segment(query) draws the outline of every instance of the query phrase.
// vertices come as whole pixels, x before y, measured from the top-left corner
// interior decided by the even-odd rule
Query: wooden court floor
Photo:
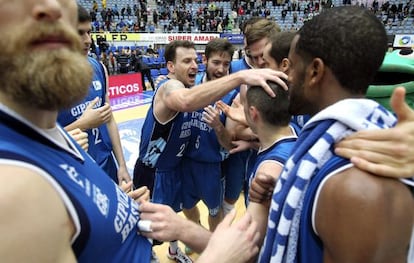
[[[152,96],[152,92],[146,92],[144,93],[129,99],[117,100],[118,104],[112,105],[114,117],[117,122],[122,146],[123,146],[124,154],[128,169],[132,176],[133,167],[138,156],[139,142],[141,127],[149,106],[150,99]],[[153,247],[161,263],[170,263],[175,261],[168,259],[166,255],[168,247],[168,242],[166,242],[161,245]],[[203,203],[199,202],[197,206],[199,207],[201,216],[201,224],[208,229],[208,213],[207,209]],[[244,198],[242,193],[236,204],[237,215],[236,219],[245,213]],[[189,256],[194,260],[199,256],[194,253]],[[184,252],[184,245],[180,241],[179,245]],[[179,215],[184,217],[183,213],[179,213]]]

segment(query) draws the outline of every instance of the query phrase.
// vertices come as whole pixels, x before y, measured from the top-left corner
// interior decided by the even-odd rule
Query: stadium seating
[[[159,69],[160,75],[168,75],[168,69],[164,67],[163,67]]]
[[[206,68],[205,64],[201,64],[203,63],[199,64],[198,65],[198,72],[204,72]]]
[[[154,80],[160,75],[160,71],[157,69],[152,69],[150,70],[152,79]]]
[[[301,11],[297,12],[298,16],[298,20],[296,24],[293,23],[293,15],[294,11],[288,11],[284,20],[281,14],[283,9],[287,9],[288,4],[273,6],[272,1],[265,1],[265,7],[270,10],[270,17],[280,24],[282,30],[297,29],[301,27],[306,19],[306,15],[303,11],[308,1],[299,0],[298,3],[301,7]],[[401,32],[405,34],[410,34],[414,33],[413,17],[409,17],[395,23],[397,24],[386,28],[388,33],[392,34],[397,32]],[[132,7],[137,2],[132,0],[107,0],[107,8],[112,8],[116,3],[119,11],[128,4]],[[231,5],[231,1],[209,1],[209,5],[211,2],[221,9],[222,6],[224,15],[232,13]],[[197,11],[200,7],[204,7],[208,5],[203,1],[192,1],[192,4],[187,4],[186,9],[191,10],[193,19],[195,19]],[[156,32],[161,33],[163,32],[164,24],[168,25],[170,21],[160,19],[158,29],[157,27]],[[81,5],[90,10],[93,2],[89,0],[77,0]],[[390,6],[395,3],[397,6],[401,3],[405,6],[410,0],[389,0]],[[158,8],[160,12],[160,7],[157,7],[157,1],[153,0],[148,0],[148,5],[153,9]],[[343,0],[332,0],[333,6],[339,6],[343,5]],[[235,25],[233,32],[238,32],[238,25]],[[97,1],[100,11],[101,9],[101,1]],[[100,12],[97,13],[98,20],[101,20]],[[117,22],[119,18],[114,17],[115,21]],[[411,2],[410,13],[413,7]],[[384,16],[379,13],[380,19]],[[170,7],[170,11],[172,11],[174,7]],[[245,15],[246,19],[251,15]]]

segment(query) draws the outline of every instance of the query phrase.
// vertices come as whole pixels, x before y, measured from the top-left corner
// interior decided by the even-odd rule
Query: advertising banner
[[[408,47],[414,47],[414,35],[406,34],[396,34],[394,40],[393,47],[399,48]]]
[[[187,33],[127,33],[92,33],[92,37],[96,42],[98,38],[103,38],[107,42],[146,42],[158,44],[167,44],[175,40],[188,40],[193,42],[196,44],[207,44],[211,40],[215,38],[219,38],[221,34],[207,33],[193,33],[195,34]]]
[[[229,42],[233,44],[244,44],[244,38],[243,34],[234,34],[226,33],[222,33],[221,36],[221,38],[224,38],[228,39]]]
[[[109,76],[109,82],[108,95],[110,99],[120,97],[126,96],[135,95],[142,92],[143,90],[141,75],[141,73],[134,73],[115,75]]]

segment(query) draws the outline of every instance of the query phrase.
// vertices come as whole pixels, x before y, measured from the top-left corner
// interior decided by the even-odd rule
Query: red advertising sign
[[[132,95],[135,95],[143,91],[141,75],[141,73],[132,73],[130,74],[125,74],[115,75],[109,76],[109,83],[108,94],[109,98],[114,98]]]

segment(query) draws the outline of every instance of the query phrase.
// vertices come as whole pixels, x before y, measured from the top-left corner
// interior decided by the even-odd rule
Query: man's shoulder
[[[351,201],[357,203],[363,203],[367,204],[381,202],[386,202],[388,194],[396,193],[408,188],[401,182],[394,178],[389,178],[369,173],[361,170],[353,166],[341,171],[328,178],[323,186],[322,191],[328,194],[330,198],[336,198],[331,200],[347,202]]]

